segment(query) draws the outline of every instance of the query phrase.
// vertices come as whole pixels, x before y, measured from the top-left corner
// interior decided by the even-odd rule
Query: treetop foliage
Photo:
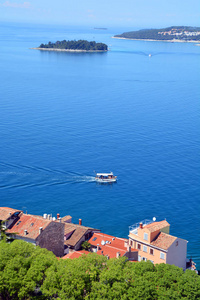
[[[77,40],[79,41],[74,40],[68,41],[64,40],[62,41],[58,41],[54,43],[49,42],[48,44],[42,44],[38,47],[41,48],[60,49],[78,50],[91,51],[107,51],[108,49],[107,45],[103,43],[97,43],[94,41],[88,42],[90,41],[82,40]]]
[[[30,299],[72,299],[100,299],[118,299],[122,300],[143,299],[155,299],[159,300],[170,299],[200,299],[200,277],[194,272],[189,270],[185,272],[181,269],[172,265],[161,264],[154,266],[150,261],[146,262],[130,262],[124,257],[109,260],[105,257],[94,254],[83,255],[79,258],[73,260],[67,259],[57,259],[53,253],[34,245],[17,240],[9,244],[3,241],[0,242],[0,299],[19,299],[23,300]]]
[[[81,245],[81,247],[82,249],[87,251],[91,248],[91,244],[87,241],[84,241]]]

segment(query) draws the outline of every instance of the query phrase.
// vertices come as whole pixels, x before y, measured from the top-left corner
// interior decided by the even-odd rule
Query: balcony
[[[147,219],[143,220],[130,226],[129,227],[129,233],[137,235],[138,233],[138,228],[140,227],[140,223],[144,224],[143,225],[143,227],[149,224],[153,223],[153,220],[152,220]]]

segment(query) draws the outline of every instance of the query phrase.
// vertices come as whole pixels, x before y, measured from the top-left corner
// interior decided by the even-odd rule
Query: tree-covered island
[[[108,47],[106,44],[102,43],[97,43],[94,41],[88,42],[90,41],[84,40],[77,40],[79,41],[74,40],[68,41],[64,40],[62,41],[58,41],[54,43],[50,42],[47,44],[43,44],[43,43],[38,47],[32,49],[46,50],[69,51],[88,52],[97,52],[108,51]]]
[[[114,38],[130,39],[139,40],[146,40],[167,41],[172,41],[193,42],[199,42],[200,40],[200,27],[179,26],[173,26],[171,27],[159,29],[144,29],[136,31],[126,32],[123,33],[118,35],[115,35]]]

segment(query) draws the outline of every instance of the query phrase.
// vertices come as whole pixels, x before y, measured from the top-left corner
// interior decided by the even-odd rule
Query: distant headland
[[[200,40],[200,27],[178,26],[173,26],[171,27],[159,29],[144,29],[136,31],[127,32],[121,33],[123,34],[116,35],[112,38],[126,39],[141,40],[159,41],[178,42],[199,42]]]
[[[80,40],[76,41],[74,40],[68,41],[64,40],[62,41],[58,41],[54,43],[49,42],[48,44],[42,44],[38,47],[34,48],[31,49],[44,50],[58,51],[77,52],[103,52],[108,51],[108,47],[106,44],[102,43],[97,43],[94,41],[89,42],[89,41],[84,40]]]
[[[100,28],[95,27],[94,30],[107,30],[107,28],[100,27]]]

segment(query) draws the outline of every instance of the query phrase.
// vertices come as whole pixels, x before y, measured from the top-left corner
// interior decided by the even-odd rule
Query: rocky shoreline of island
[[[180,43],[196,43],[196,45],[200,46],[199,41],[197,40],[179,40],[175,39],[171,40],[166,40],[146,39],[127,38],[123,37],[112,36],[111,38],[117,39],[128,40],[141,41],[160,42],[164,42],[177,43],[175,42]]]

